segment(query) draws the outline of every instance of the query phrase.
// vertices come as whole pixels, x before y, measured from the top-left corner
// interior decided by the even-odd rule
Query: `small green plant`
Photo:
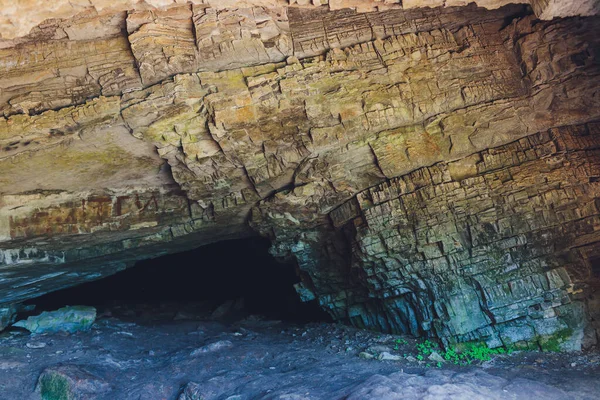
[[[503,348],[498,348],[490,349],[483,343],[476,342],[474,343],[462,343],[459,350],[455,347],[450,347],[441,355],[445,359],[457,365],[466,365],[470,364],[474,361],[490,361],[493,355],[506,354],[507,350]]]
[[[418,353],[416,357],[419,361],[422,361],[434,352],[436,352],[447,361],[456,365],[468,365],[476,361],[489,361],[494,355],[507,354],[511,353],[512,349],[499,348],[491,349],[486,346],[485,343],[477,342],[464,343],[454,346],[450,346],[443,350],[435,343],[429,340],[426,340],[416,345]],[[442,362],[438,362],[436,366],[441,367]]]
[[[437,364],[437,368],[441,368],[442,367],[442,363],[441,362],[437,362],[436,366]]]
[[[400,346],[400,345],[404,345],[408,343],[405,339],[399,338],[394,341],[395,344],[394,349],[394,350],[398,351]]]
[[[428,340],[425,340],[424,342],[417,344],[417,349],[420,355],[428,355],[438,348],[438,346],[434,343]]]

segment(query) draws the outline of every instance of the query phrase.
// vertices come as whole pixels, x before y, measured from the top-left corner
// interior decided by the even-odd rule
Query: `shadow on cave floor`
[[[31,300],[27,303],[36,305],[33,314],[70,305],[88,305],[96,307],[101,315],[112,315],[120,317],[150,320],[211,318],[231,320],[253,315],[261,318],[300,323],[331,321],[330,317],[319,306],[316,301],[302,303],[292,286],[299,281],[295,264],[277,262],[268,252],[270,244],[265,238],[253,237],[215,243],[192,250],[138,262],[134,266],[109,277],[51,293]]]
[[[94,305],[100,312],[90,330],[68,334],[63,332],[34,334],[14,328],[0,333],[0,400],[27,400],[85,398],[100,400],[335,400],[508,399],[597,399],[600,392],[600,354],[517,352],[466,365],[437,361],[419,352],[422,339],[363,330],[332,322],[315,304],[300,303],[293,288],[297,278],[293,265],[276,263],[267,251],[269,242],[254,238],[217,243],[187,252],[144,261],[117,275],[31,300],[37,307],[35,314],[67,305]],[[226,318],[215,318],[221,311]]]

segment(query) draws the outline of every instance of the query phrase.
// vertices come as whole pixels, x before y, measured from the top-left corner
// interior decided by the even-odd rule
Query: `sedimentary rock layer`
[[[272,238],[274,255],[297,258],[304,283],[297,289],[308,298],[316,298],[335,317],[359,325],[440,337],[448,341],[484,339],[494,346],[509,342],[544,343],[560,332],[572,349],[595,342],[594,268],[597,224],[596,121],[600,120],[599,21],[594,17],[538,21],[524,4],[489,10],[476,7],[413,8],[394,6],[382,11],[283,4],[248,4],[243,7],[216,6],[208,3],[101,13],[88,12],[70,20],[48,20],[25,37],[6,42],[0,53],[0,111],[0,304],[14,303],[63,287],[108,275],[141,259],[227,238],[259,233]]]
[[[387,181],[361,192],[329,213],[330,222],[314,226],[290,236],[295,227],[283,227],[280,222],[274,236],[276,249],[294,254],[304,274],[304,286],[337,318],[351,320],[355,325],[396,332],[438,336],[450,341],[486,340],[489,346],[521,344],[544,347],[562,334],[570,339],[561,344],[566,348],[578,349],[595,343],[595,325],[584,322],[598,320],[597,297],[589,295],[594,292],[592,271],[600,258],[599,235],[600,217],[598,176],[600,172],[600,124],[591,124],[557,128],[531,135],[503,146],[492,148],[452,162],[442,162]],[[287,199],[280,196],[256,208],[255,221],[269,220]]]

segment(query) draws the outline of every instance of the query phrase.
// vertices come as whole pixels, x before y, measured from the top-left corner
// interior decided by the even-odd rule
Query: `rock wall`
[[[286,250],[295,256],[305,274],[302,289],[309,290],[332,315],[357,325],[387,331],[440,337],[448,341],[484,340],[492,347],[515,344],[546,348],[559,344],[564,349],[578,349],[596,344],[598,324],[597,289],[600,283],[597,264],[600,256],[600,184],[600,123],[551,129],[531,135],[506,145],[489,149],[455,161],[438,163],[387,181],[361,192],[329,213],[330,224],[304,231],[294,238],[277,242],[279,251]]]
[[[60,288],[109,275],[144,258],[195,247],[213,241],[259,233],[272,238],[274,255],[297,258],[304,279],[299,291],[306,299],[316,297],[334,317],[362,326],[441,337],[448,341],[484,339],[492,346],[512,342],[537,343],[560,331],[570,349],[593,342],[597,308],[593,296],[594,235],[577,240],[595,226],[576,222],[595,216],[595,121],[600,120],[599,59],[600,25],[596,17],[538,21],[527,6],[514,5],[488,10],[475,6],[427,8],[390,7],[383,11],[282,3],[224,7],[205,2],[158,9],[149,7],[120,12],[87,12],[68,20],[50,19],[24,37],[5,41],[0,52],[0,190],[0,304],[12,304]]]
[[[109,15],[117,12],[135,9],[140,10],[159,9],[179,4],[191,3],[209,7],[216,10],[230,10],[238,8],[263,7],[267,8],[286,6],[304,8],[326,7],[331,11],[347,8],[353,8],[360,12],[382,11],[392,9],[407,8],[464,6],[471,2],[486,8],[493,9],[512,3],[530,3],[538,16],[543,19],[582,15],[598,15],[598,4],[593,0],[571,0],[567,1],[547,0],[384,0],[260,0],[147,0],[142,3],[131,0],[55,0],[51,4],[38,0],[20,0],[16,2],[9,0],[0,0],[0,24],[1,38],[10,39],[27,35],[31,29],[48,19],[70,19],[88,11],[100,15]]]

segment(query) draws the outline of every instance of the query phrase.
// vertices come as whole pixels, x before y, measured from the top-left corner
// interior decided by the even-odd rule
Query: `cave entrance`
[[[137,262],[134,266],[109,277],[51,293],[28,302],[36,305],[36,312],[56,309],[66,305],[93,305],[101,313],[108,310],[121,316],[162,316],[191,314],[234,318],[250,315],[259,315],[265,318],[297,322],[330,321],[330,317],[320,308],[316,301],[302,303],[293,286],[299,281],[295,263],[278,263],[268,252],[271,243],[265,238],[253,237],[219,242],[188,251]]]

